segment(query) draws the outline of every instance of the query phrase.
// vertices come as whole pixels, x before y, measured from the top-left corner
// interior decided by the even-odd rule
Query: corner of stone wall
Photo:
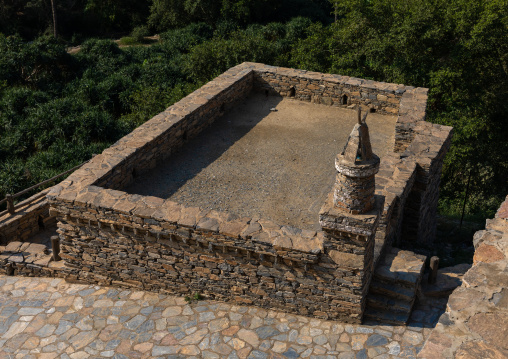
[[[353,299],[349,309],[349,316],[359,324],[362,320],[366,304],[366,299],[374,269],[374,254],[376,230],[379,223],[384,204],[384,197],[375,195],[375,208],[364,214],[354,215],[344,212],[333,205],[333,192],[331,192],[320,211],[319,216],[319,221],[325,235],[324,248],[324,254],[330,258],[329,262],[334,264],[335,278],[341,285],[343,293]]]
[[[444,158],[450,147],[453,131],[451,127],[421,121],[413,125],[414,137],[412,141],[401,155],[401,158],[411,158],[417,164],[417,173],[415,182],[409,196],[404,215],[402,234],[405,240],[431,245],[435,237],[437,206],[439,195],[439,187],[443,162]]]
[[[443,358],[508,358],[508,271],[508,196],[499,209],[494,219],[487,220],[486,229],[476,232],[474,239],[475,250],[472,267],[464,274],[462,285],[453,291],[448,300],[446,312],[441,316],[438,323],[425,343],[417,357],[426,359]]]
[[[40,231],[40,222],[42,222],[44,226],[48,227],[56,224],[56,220],[55,217],[50,215],[49,210],[49,204],[44,195],[45,194],[51,191],[51,188],[42,191],[19,203],[19,207],[14,215],[7,214],[2,218],[0,218],[0,245],[5,245],[12,241],[19,241],[23,242],[27,240],[32,236]]]
[[[426,119],[426,110],[428,95],[428,88],[412,88],[408,87],[408,90],[403,93],[400,102],[397,121],[395,130],[394,149],[393,149],[395,153],[399,153],[404,152],[414,139],[416,134],[419,131],[414,127]]]

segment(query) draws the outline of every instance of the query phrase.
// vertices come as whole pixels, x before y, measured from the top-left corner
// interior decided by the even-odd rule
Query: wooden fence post
[[[15,210],[14,206],[13,197],[11,194],[6,194],[7,205],[7,209],[10,214],[15,214]]]
[[[439,257],[435,256],[432,256],[430,260],[430,270],[428,278],[428,283],[430,284],[434,284],[436,281],[438,272],[439,262]]]
[[[61,260],[60,253],[60,241],[59,236],[51,236],[51,242],[53,254],[53,261],[59,261]]]

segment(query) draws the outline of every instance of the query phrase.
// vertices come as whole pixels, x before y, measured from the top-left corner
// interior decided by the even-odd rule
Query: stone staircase
[[[390,324],[401,325],[406,324],[409,319],[416,295],[417,290],[420,284],[423,274],[426,257],[412,252],[395,248],[390,248],[384,257],[380,259],[374,273],[367,298],[367,305],[364,316],[364,319]]]
[[[22,275],[33,276],[40,272],[49,273],[46,269],[55,264],[52,261],[51,236],[56,235],[56,226],[41,230],[26,241],[12,241],[5,246],[0,246],[0,274],[13,275]],[[62,266],[63,262],[57,264]]]

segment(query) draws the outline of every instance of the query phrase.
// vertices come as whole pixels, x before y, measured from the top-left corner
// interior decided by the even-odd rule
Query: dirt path
[[[144,44],[126,45],[122,45],[120,39],[115,40],[111,40],[114,42],[118,44],[120,48],[124,48],[134,46],[151,46],[156,43],[160,42],[160,37],[157,33],[156,35],[144,37],[145,41],[147,41],[150,43]],[[80,46],[68,47],[67,49],[67,53],[72,54],[70,55],[76,54],[81,50],[81,46],[79,45]]]

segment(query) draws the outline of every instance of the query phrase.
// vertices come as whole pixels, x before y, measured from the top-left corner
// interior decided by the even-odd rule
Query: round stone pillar
[[[350,213],[355,214],[361,214],[370,211],[374,206],[375,200],[374,196],[375,190],[375,175],[379,170],[380,161],[379,157],[373,154],[371,147],[368,127],[365,121],[366,114],[362,121],[360,110],[358,116],[358,122],[353,129],[343,150],[336,158],[335,162],[335,166],[338,172],[334,192],[334,206]]]

